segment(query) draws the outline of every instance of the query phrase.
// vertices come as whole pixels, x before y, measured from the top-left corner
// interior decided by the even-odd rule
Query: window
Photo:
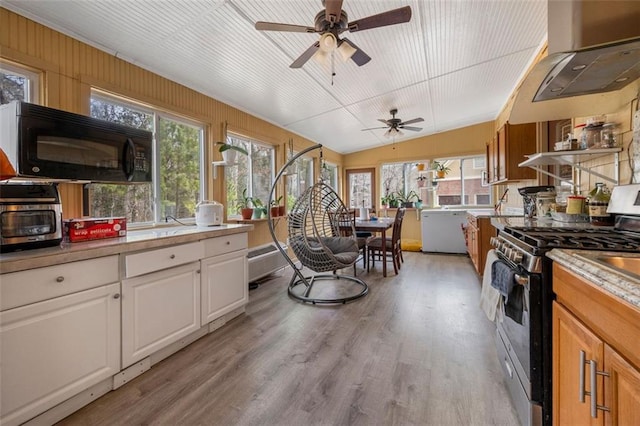
[[[482,186],[482,168],[477,167],[484,161],[485,156],[478,156],[474,157],[470,157],[443,159],[437,159],[435,160],[450,169],[444,178],[437,179],[436,193],[437,205],[443,206],[450,205],[490,205],[491,201],[490,188],[487,186]]]
[[[290,167],[291,170],[287,172],[287,178],[286,182],[287,186],[287,198],[286,203],[287,211],[291,210],[295,202],[307,189],[313,185],[314,181],[314,166],[313,158],[303,157],[298,158]]]
[[[332,163],[324,162],[323,167],[322,174],[322,178],[336,193],[340,193],[338,186],[338,166]]]
[[[226,199],[227,216],[235,216],[239,214],[238,203],[243,197],[243,193],[252,198],[254,206],[262,205],[266,207],[275,172],[275,152],[273,147],[249,139],[241,136],[229,133],[226,142],[244,148],[250,155],[236,155],[236,164],[225,167]]]
[[[420,199],[418,184],[418,178],[419,174],[415,162],[413,163],[399,163],[383,164],[381,167],[381,192],[384,197],[393,194],[396,198],[400,198],[405,201],[417,201],[411,194],[415,194]]]
[[[90,184],[86,186],[85,197],[88,201],[86,214],[94,217],[125,216],[130,223],[144,223],[163,222],[170,218],[181,219],[194,218],[195,208],[205,191],[200,183],[205,182],[201,161],[203,149],[203,126],[137,105],[94,93],[91,99],[91,116],[102,119],[154,132],[154,155],[153,182],[149,183],[127,185],[115,184]]]
[[[37,103],[38,99],[38,74],[14,65],[3,62],[0,65],[0,104],[5,104],[15,100]]]
[[[353,169],[346,172],[348,198],[346,203],[349,208],[359,208],[363,207],[367,208],[374,209],[376,205],[374,200],[376,200],[375,188],[374,184],[375,180],[375,169]]]

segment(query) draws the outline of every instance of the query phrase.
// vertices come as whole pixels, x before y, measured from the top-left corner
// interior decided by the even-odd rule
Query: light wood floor
[[[61,422],[65,425],[303,425],[313,424],[404,425],[517,425],[518,421],[505,389],[494,345],[492,325],[479,308],[480,281],[467,257],[454,255],[428,255],[420,253],[406,253],[400,275],[382,278],[380,262],[370,274],[358,272],[370,285],[370,295],[351,304],[328,307],[304,305],[290,299],[286,294],[289,272],[251,291],[246,313],[155,366],[149,371],[121,388],[106,395]]]

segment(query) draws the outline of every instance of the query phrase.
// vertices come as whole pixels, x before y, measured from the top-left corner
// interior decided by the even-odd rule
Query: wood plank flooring
[[[466,256],[404,253],[405,261],[398,276],[382,277],[380,262],[368,275],[359,267],[359,274],[371,287],[366,298],[341,306],[310,306],[293,301],[286,294],[290,271],[251,291],[246,313],[155,366],[123,387],[104,396],[62,421],[61,425],[308,425],[518,425],[518,420],[502,381],[502,374],[494,346],[494,328],[479,308],[480,280]]]

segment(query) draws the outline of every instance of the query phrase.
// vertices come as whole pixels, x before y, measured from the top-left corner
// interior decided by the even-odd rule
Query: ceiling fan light
[[[321,49],[318,49],[314,55],[312,57],[315,61],[321,65],[326,66],[330,65],[330,57],[331,53],[326,52]]]
[[[326,53],[328,53],[336,49],[337,45],[337,41],[335,36],[331,33],[326,33],[321,35],[319,42],[320,46],[320,50]]]
[[[348,43],[344,41],[341,41],[337,49],[338,52],[343,62],[345,62],[351,58],[356,52],[357,50],[352,46]]]

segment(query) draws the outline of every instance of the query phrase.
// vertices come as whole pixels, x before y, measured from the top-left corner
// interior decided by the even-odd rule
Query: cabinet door
[[[508,131],[508,127],[506,123],[499,130],[497,134],[496,154],[497,160],[497,181],[507,180],[507,149]]]
[[[602,366],[604,345],[602,341],[570,313],[554,301],[553,309],[553,425],[604,425],[602,414],[595,419],[590,416],[590,396],[585,394],[591,392],[589,366],[581,360],[581,351],[584,352],[585,361],[596,360],[598,366]],[[602,378],[598,375],[598,393],[602,396]],[[585,395],[584,402],[581,401],[581,395]],[[582,375],[583,380],[579,380]]]
[[[469,254],[472,261],[477,271],[478,269],[478,229],[472,225],[469,225]]]
[[[497,143],[495,139],[494,139],[488,143],[487,148],[487,164],[488,182],[490,183],[498,181],[497,150]]]
[[[124,368],[140,360],[199,329],[200,325],[200,262],[193,263],[126,280],[122,284],[122,359]]]
[[[1,418],[0,424],[5,425],[19,424],[39,414],[97,383],[117,373],[120,369],[120,283],[108,285],[5,311],[0,314],[0,358],[2,365],[0,381]]]
[[[610,412],[604,413],[607,425],[640,425],[640,372],[630,364],[608,345],[605,345],[605,356],[604,354],[605,371],[610,375],[605,380],[605,391],[604,406],[609,408]],[[598,411],[599,418],[604,412]]]
[[[201,294],[202,324],[205,324],[247,303],[248,299],[248,270],[246,254],[247,250],[243,250],[202,260],[202,281]]]

